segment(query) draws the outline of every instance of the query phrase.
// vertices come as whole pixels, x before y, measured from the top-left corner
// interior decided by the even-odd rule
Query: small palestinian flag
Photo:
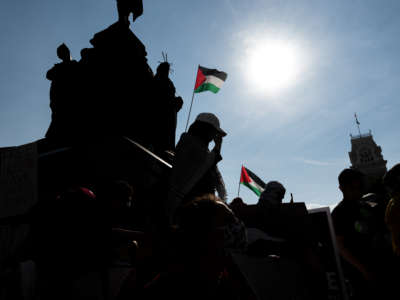
[[[205,91],[210,91],[214,93],[217,93],[227,78],[227,73],[219,71],[215,69],[210,69],[200,66],[199,65],[194,91],[195,93],[199,93]]]
[[[256,175],[248,169],[243,166],[242,167],[241,174],[240,183],[246,186],[252,190],[258,196],[260,196],[263,191],[265,190],[265,186],[266,184]]]

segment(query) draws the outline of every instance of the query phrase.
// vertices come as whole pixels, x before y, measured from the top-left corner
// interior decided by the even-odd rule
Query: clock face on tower
[[[374,160],[374,157],[372,152],[370,148],[366,147],[362,147],[359,151],[359,158],[361,163],[368,163]]]
[[[351,167],[359,170],[367,176],[371,176],[371,178],[375,178],[377,180],[381,180],[382,176],[388,171],[386,167],[387,161],[383,157],[381,147],[374,142],[373,138],[371,133],[360,136],[352,137],[351,142],[351,152],[349,152],[349,155],[351,163]]]

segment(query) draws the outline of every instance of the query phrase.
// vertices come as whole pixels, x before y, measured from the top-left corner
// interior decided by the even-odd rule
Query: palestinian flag
[[[256,175],[248,169],[243,166],[242,167],[241,174],[240,183],[246,186],[252,190],[258,196],[260,196],[263,191],[265,190],[265,186],[266,184]]]
[[[214,69],[210,69],[200,66],[199,65],[194,91],[195,93],[199,93],[205,91],[210,91],[214,93],[217,93],[227,78],[227,73]]]

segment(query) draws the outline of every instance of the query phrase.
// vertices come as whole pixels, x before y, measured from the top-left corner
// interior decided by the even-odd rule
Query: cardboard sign
[[[18,215],[24,213],[37,202],[37,169],[38,163],[37,143],[32,143],[18,147],[4,148],[0,148],[0,218]]]

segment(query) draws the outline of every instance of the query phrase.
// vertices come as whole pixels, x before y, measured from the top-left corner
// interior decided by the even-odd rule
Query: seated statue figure
[[[126,24],[129,24],[129,17],[132,12],[133,17],[132,18],[132,22],[134,22],[137,18],[143,14],[143,4],[142,0],[117,0],[117,6],[119,18],[119,21]]]

